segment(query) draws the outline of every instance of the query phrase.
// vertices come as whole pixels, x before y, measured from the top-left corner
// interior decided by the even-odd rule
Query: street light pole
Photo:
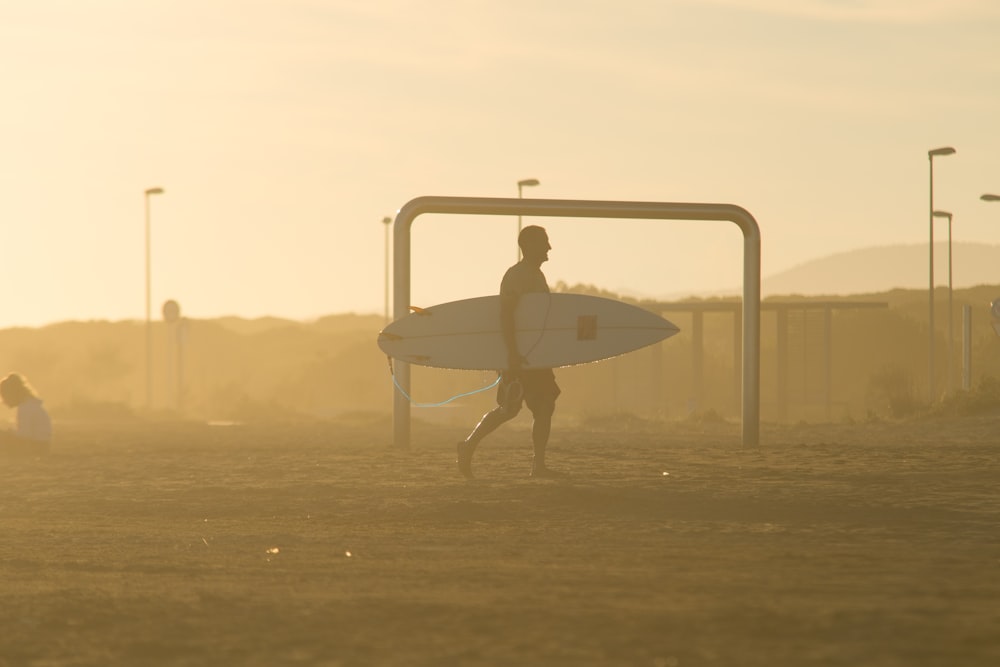
[[[155,187],[146,189],[144,193],[145,207],[145,274],[146,281],[145,310],[146,384],[146,406],[147,410],[151,409],[152,403],[152,334],[151,311],[151,251],[150,228],[150,196],[164,193],[163,187]]]
[[[524,179],[517,182],[518,190],[518,198],[522,199],[522,187],[529,187],[538,186],[541,182],[537,179],[531,178],[529,179]],[[517,232],[519,238],[522,227],[522,221],[520,213],[518,216],[518,225]],[[518,244],[517,249],[517,261],[520,261],[521,255],[520,247]]]
[[[385,290],[384,313],[385,324],[389,324],[389,292],[390,288],[389,284],[390,278],[390,229],[392,221],[391,217],[386,216],[382,219],[385,229]]]
[[[953,303],[952,260],[952,222],[953,216],[950,212],[942,211],[934,211],[933,216],[937,218],[946,218],[948,221],[948,354],[946,366],[946,391],[950,392],[952,388],[952,362],[954,350],[953,331]]]
[[[951,147],[943,147],[928,151],[930,167],[929,208],[929,235],[930,239],[929,246],[929,347],[928,356],[929,376],[928,380],[929,394],[929,401],[933,402],[935,397],[934,386],[934,372],[935,368],[934,359],[934,214],[934,157],[954,154],[956,150]]]

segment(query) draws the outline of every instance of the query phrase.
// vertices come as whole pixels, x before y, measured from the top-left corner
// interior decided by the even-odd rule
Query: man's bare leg
[[[545,454],[551,429],[552,412],[536,415],[532,427],[532,436],[534,451],[531,476],[542,478],[564,478],[566,474],[551,470],[545,464]]]
[[[516,415],[516,412],[512,414],[500,405],[484,415],[481,420],[466,439],[457,444],[457,461],[460,472],[467,478],[471,479],[473,476],[471,468],[472,457],[478,443],[504,423]]]

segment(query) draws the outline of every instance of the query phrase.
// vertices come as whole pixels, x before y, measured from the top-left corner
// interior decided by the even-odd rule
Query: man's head
[[[529,261],[537,262],[540,264],[548,259],[547,253],[551,248],[546,230],[543,227],[535,225],[530,225],[522,229],[518,237],[518,244],[521,249],[523,257]]]

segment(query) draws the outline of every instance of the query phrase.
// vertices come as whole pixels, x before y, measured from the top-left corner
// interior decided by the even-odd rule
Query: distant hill
[[[832,255],[807,262],[762,279],[763,296],[796,294],[805,295],[831,295],[862,294],[887,291],[899,288],[926,289],[928,282],[928,245],[916,244],[866,248]],[[973,243],[953,243],[953,284],[955,288],[1000,283],[1000,245]],[[947,242],[935,243],[935,282],[938,286],[947,284]]]
[[[384,324],[383,316],[367,315],[360,315],[353,313],[345,313],[324,316],[313,320],[296,320],[268,316],[256,318],[244,318],[236,316],[225,316],[217,318],[211,321],[227,330],[240,335],[253,335],[266,333],[276,330],[313,327],[327,333],[340,333],[363,329],[378,331]]]
[[[291,327],[300,327],[304,323],[294,320],[269,316],[256,318],[246,318],[235,316],[225,316],[213,319],[215,323],[227,330],[240,335],[251,335],[264,332]]]
[[[394,394],[392,368],[376,343],[383,316],[346,313],[301,322],[279,318],[188,319],[184,336],[162,322],[152,323],[152,394],[147,398],[146,326],[140,321],[63,322],[41,327],[0,329],[0,370],[23,372],[41,392],[56,421],[115,421],[147,417],[239,422],[376,414],[389,415]],[[560,369],[560,384],[568,389],[560,399],[560,414],[582,416],[623,413],[681,417],[691,414],[693,392],[702,391],[701,405],[728,416],[738,416],[740,405],[734,365],[732,317],[704,317],[703,377],[695,381],[693,319],[688,312],[671,314],[682,332],[660,348],[640,351],[604,362]],[[912,402],[925,384],[927,368],[927,302],[925,286],[846,295],[792,295],[806,284],[799,281],[780,301],[879,301],[889,308],[836,309],[832,396],[836,415],[859,417],[884,412],[891,391]],[[825,394],[824,374],[829,358],[821,355],[822,320],[805,316],[803,308],[796,333],[781,351],[774,313],[761,317],[761,399],[766,419],[814,419]],[[462,394],[449,410],[421,411],[416,418],[455,424],[459,433],[491,406],[492,394],[466,396],[494,381],[493,373],[414,368],[412,394],[417,402],[435,403]],[[1000,279],[989,284],[955,289],[955,313],[972,306],[974,384],[985,378],[1000,378],[1000,341],[990,324],[989,303],[1000,295]],[[795,395],[798,407],[786,414],[776,411],[778,358],[788,361],[789,394]],[[947,359],[948,323],[943,288],[939,287],[934,339],[940,360]],[[817,271],[853,271],[877,276],[876,263],[886,261],[876,252],[871,267],[846,269],[844,263],[816,261]],[[617,297],[612,293],[592,286],[559,284],[557,290]],[[947,367],[942,360],[935,373],[944,388]],[[660,363],[669,386],[649,371]],[[0,411],[0,428],[13,417],[13,411]],[[837,286],[853,284],[843,275]],[[825,407],[819,418],[832,417]],[[922,264],[915,280],[922,281]]]

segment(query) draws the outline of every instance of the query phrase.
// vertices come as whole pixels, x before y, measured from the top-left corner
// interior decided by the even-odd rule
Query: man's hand
[[[527,364],[527,360],[518,353],[509,353],[508,358],[507,373],[509,377],[514,377],[519,374],[522,367]]]

